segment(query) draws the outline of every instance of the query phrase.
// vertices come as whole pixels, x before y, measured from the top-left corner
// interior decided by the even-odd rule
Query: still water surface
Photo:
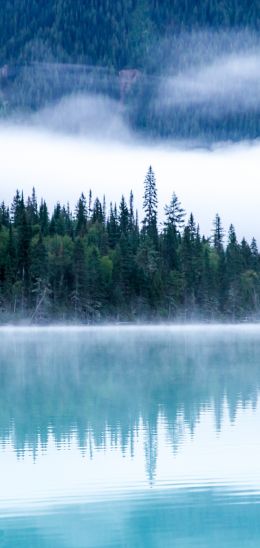
[[[260,326],[217,327],[157,327],[4,329],[0,329],[0,548],[143,547],[260,548],[260,407],[259,403],[260,377]]]

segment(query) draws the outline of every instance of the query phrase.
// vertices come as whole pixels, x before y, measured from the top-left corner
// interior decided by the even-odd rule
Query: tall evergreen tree
[[[213,234],[213,241],[215,249],[219,252],[223,251],[224,231],[222,227],[220,216],[217,214],[214,220],[213,227],[214,225]]]
[[[84,236],[86,234],[87,226],[87,206],[86,199],[83,193],[82,193],[77,204],[76,209],[76,235]]]
[[[40,205],[39,212],[39,220],[40,228],[41,232],[44,237],[48,235],[49,229],[49,217],[48,210],[46,202],[42,200]]]
[[[165,213],[166,217],[165,226],[175,228],[176,232],[180,232],[183,227],[184,223],[185,214],[185,210],[183,209],[179,200],[175,193],[173,193],[170,203],[170,204],[165,206]]]
[[[156,181],[154,173],[152,167],[150,166],[146,175],[144,183],[144,192],[143,205],[145,216],[143,222],[143,232],[149,236],[156,248],[158,244],[157,214],[158,205],[157,192]]]
[[[73,303],[74,309],[75,318],[78,319],[83,316],[83,314],[86,309],[87,286],[86,265],[86,260],[85,249],[82,237],[77,237],[75,241],[74,250],[73,264],[74,276],[74,286],[73,291],[71,297]]]
[[[121,234],[127,235],[129,228],[129,213],[128,209],[124,196],[122,196],[121,201],[119,207],[119,225]]]
[[[27,208],[28,217],[31,224],[31,225],[35,225],[39,223],[38,205],[37,202],[36,193],[35,188],[33,188],[31,197],[28,197],[26,210]]]

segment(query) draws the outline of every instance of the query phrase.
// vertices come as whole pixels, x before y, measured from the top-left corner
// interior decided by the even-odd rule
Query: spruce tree
[[[82,316],[83,312],[86,308],[86,292],[87,288],[86,265],[86,258],[85,253],[84,240],[80,236],[75,239],[74,251],[73,264],[74,284],[73,291],[71,297],[73,303],[75,316],[77,318]]]
[[[222,227],[220,216],[217,213],[213,224],[214,227],[213,232],[213,241],[215,249],[220,253],[223,249],[224,231]]]
[[[83,236],[86,234],[87,224],[87,208],[86,199],[83,193],[82,193],[77,204],[76,209],[76,235],[79,236]]]
[[[180,232],[183,227],[184,223],[185,214],[185,210],[183,209],[179,200],[175,193],[173,193],[170,203],[170,204],[165,206],[165,214],[166,218],[165,225],[167,227],[171,226],[172,227],[177,231],[175,232]]]
[[[170,204],[166,205],[164,209],[166,218],[164,224],[164,230],[163,234],[162,243],[163,263],[167,266],[169,270],[174,270],[178,269],[179,265],[178,254],[178,249],[180,241],[180,233],[184,223],[185,212],[180,203],[175,193],[173,193]]]
[[[27,303],[26,301],[29,299],[30,266],[30,259],[31,237],[31,226],[29,222],[28,215],[24,205],[23,196],[21,199],[21,203],[19,207],[19,216],[17,222],[19,222],[17,229],[18,246],[17,259],[18,266],[19,278],[22,284],[22,310]]]
[[[129,228],[129,213],[128,209],[124,196],[122,196],[121,201],[119,207],[119,225],[121,234],[127,235]]]
[[[120,231],[119,227],[117,209],[115,204],[114,208],[111,202],[110,207],[110,213],[109,218],[107,224],[108,239],[110,248],[113,249],[115,248],[118,241],[119,241],[120,235]]]
[[[33,188],[31,197],[28,197],[26,210],[27,208],[28,217],[31,224],[32,225],[36,225],[39,223],[38,206],[37,201],[35,188]]]
[[[39,212],[39,220],[40,228],[41,232],[44,237],[48,235],[49,229],[49,217],[48,210],[46,202],[42,200],[40,205]]]
[[[259,254],[256,240],[257,239],[253,238],[250,246],[251,254],[251,268],[256,272],[259,274],[260,274],[260,265]]]
[[[97,223],[103,225],[105,221],[103,211],[102,205],[99,199],[97,197],[94,202],[91,219],[92,224]]]
[[[226,251],[226,256],[227,274],[229,286],[228,304],[229,308],[229,312],[234,320],[238,313],[239,315],[240,309],[240,277],[242,269],[242,261],[241,250],[237,240],[235,229],[231,223],[229,230],[228,237],[228,243]]]
[[[6,207],[4,202],[3,201],[0,207],[0,222],[1,226],[6,226],[4,227],[8,228],[10,224],[10,217],[9,208]]]
[[[152,167],[150,166],[146,175],[144,183],[144,192],[143,205],[145,216],[143,222],[143,230],[144,234],[148,235],[157,249],[158,243],[157,215],[158,203],[156,181],[154,173]]]

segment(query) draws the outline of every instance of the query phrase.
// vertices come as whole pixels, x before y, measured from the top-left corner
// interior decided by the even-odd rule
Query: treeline
[[[189,0],[109,0],[30,0],[2,0],[0,4],[0,63],[12,62],[19,63],[34,60],[58,60],[62,62],[88,63],[114,67],[118,69],[128,66],[143,67],[146,62],[150,46],[162,37],[185,30],[208,28],[214,29],[247,28],[259,29],[260,13],[258,0]]]
[[[144,217],[139,226],[138,215],[134,208],[134,198],[131,192],[129,203],[122,197],[119,206],[111,204],[107,209],[105,198],[101,201],[97,198],[93,201],[91,191],[87,200],[82,193],[74,212],[58,203],[50,217],[45,200],[38,206],[35,190],[26,202],[23,195],[17,191],[10,209],[3,202],[0,211],[0,304],[2,321],[15,318],[24,318],[38,322],[53,319],[88,322],[111,320],[187,320],[191,319],[220,320],[235,320],[255,317],[260,311],[260,259],[255,238],[250,245],[244,240],[238,242],[233,224],[229,229],[226,245],[220,218],[216,214],[212,234],[208,238],[202,236],[192,214],[185,223],[185,213],[175,193],[165,209],[164,225],[159,230],[156,179],[150,166],[144,182]]]

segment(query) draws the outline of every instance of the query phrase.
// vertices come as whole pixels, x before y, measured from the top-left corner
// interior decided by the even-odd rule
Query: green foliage
[[[230,109],[215,117],[210,104],[184,106],[175,104],[168,108],[158,108],[158,77],[165,73],[178,73],[192,65],[195,72],[200,70],[200,59],[211,60],[207,50],[215,51],[216,58],[220,59],[224,51],[231,55],[241,52],[241,45],[247,43],[247,37],[240,37],[239,42],[234,40],[234,33],[242,30],[257,39],[247,47],[251,51],[258,49],[258,37],[260,22],[259,0],[195,0],[99,0],[7,0],[1,0],[0,5],[0,116],[5,117],[14,112],[34,111],[71,93],[101,93],[127,102],[127,119],[133,129],[166,138],[171,137],[211,140],[259,138],[260,128],[259,109]],[[125,91],[121,70],[134,69],[136,76],[131,83],[131,75]],[[223,47],[214,46],[220,31],[225,34]],[[187,45],[187,35],[191,41]],[[206,34],[211,31],[211,38]],[[204,40],[200,35],[204,33]]]
[[[0,63],[32,61],[51,61],[55,59],[64,62],[84,62],[120,68],[127,66],[142,67],[150,53],[151,41],[180,30],[195,28],[225,28],[252,27],[259,30],[259,6],[257,0],[228,0],[223,2],[212,0],[199,0],[195,2],[191,0],[116,0],[44,0],[2,0],[0,6]]]
[[[3,322],[6,317],[25,318],[39,322],[54,319],[90,322],[106,320],[167,319],[180,319],[233,320],[255,318],[260,314],[260,259],[255,238],[249,245],[244,238],[239,244],[233,225],[230,227],[226,246],[220,218],[216,216],[214,222],[213,237],[208,238],[202,237],[192,213],[185,224],[185,213],[175,193],[165,209],[166,217],[160,231],[157,224],[157,194],[155,176],[150,166],[144,184],[144,217],[141,230],[134,209],[134,196],[130,194],[129,204],[122,196],[119,208],[111,205],[107,216],[105,200],[103,204],[97,199],[87,206],[85,197],[81,194],[74,215],[58,202],[50,219],[45,201],[38,206],[35,193],[25,202],[22,193],[17,192],[9,211],[3,203],[0,210],[0,312]]]
[[[144,183],[144,193],[143,206],[145,214],[145,217],[143,221],[143,233],[147,235],[151,240],[156,247],[157,245],[158,236],[157,225],[157,208],[158,204],[156,182],[155,176],[151,166],[150,166],[146,175]]]

